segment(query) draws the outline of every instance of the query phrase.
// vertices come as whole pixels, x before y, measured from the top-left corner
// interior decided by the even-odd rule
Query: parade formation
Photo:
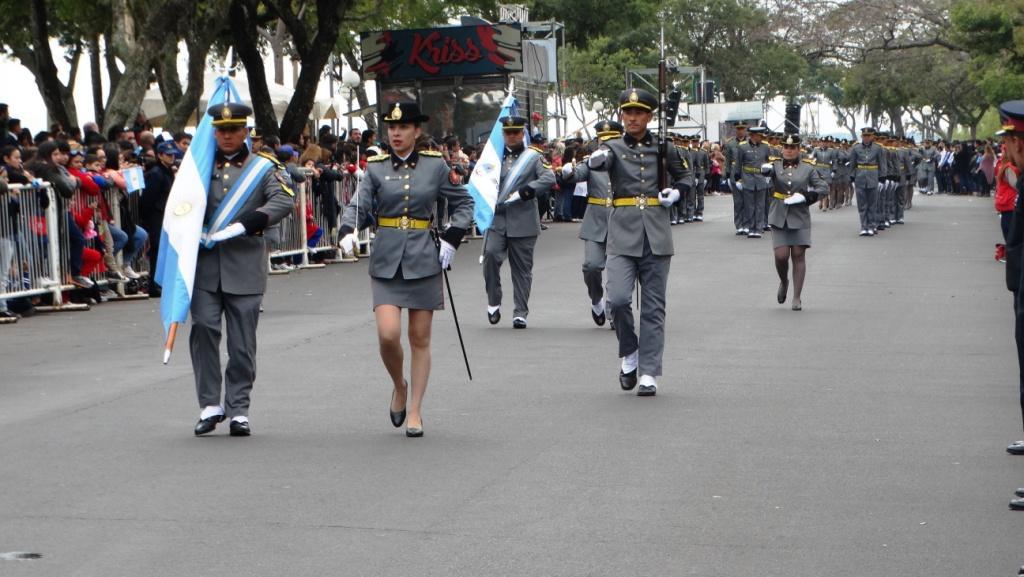
[[[658,67],[627,67],[612,88],[601,85],[613,106],[592,101],[568,131],[568,117],[549,110],[547,99],[561,99],[542,62],[546,40],[530,24],[472,22],[435,29],[376,30],[347,38],[348,130],[330,76],[333,121],[302,114],[306,126],[267,123],[264,93],[242,97],[231,50],[217,65],[187,131],[156,128],[139,106],[136,127],[95,124],[25,134],[0,103],[0,322],[13,332],[39,311],[85,311],[109,301],[154,303],[146,313],[165,366],[140,368],[134,377],[151,382],[156,370],[170,371],[178,331],[186,331],[196,405],[188,397],[191,433],[160,419],[150,428],[189,447],[220,442],[242,451],[306,421],[338,428],[332,395],[377,417],[389,454],[375,452],[365,482],[398,522],[386,531],[417,533],[401,524],[410,501],[386,493],[408,480],[413,508],[448,498],[444,476],[455,453],[528,483],[533,507],[608,505],[630,541],[656,511],[631,517],[632,500],[658,499],[669,484],[708,500],[671,516],[699,515],[711,527],[719,514],[738,515],[713,480],[688,485],[680,455],[693,460],[701,434],[683,433],[689,421],[720,422],[732,463],[764,516],[793,514],[773,502],[777,477],[801,477],[833,498],[835,448],[869,471],[882,451],[933,458],[920,420],[902,437],[886,429],[895,392],[967,409],[977,399],[910,370],[934,362],[938,382],[982,346],[998,351],[1002,335],[949,313],[987,292],[972,286],[946,298],[944,276],[901,277],[921,246],[944,233],[927,230],[953,202],[960,213],[991,218],[985,265],[1006,268],[1002,315],[1013,315],[1018,391],[1024,427],[1024,100],[1004,100],[989,112],[999,131],[955,143],[934,130],[931,113],[905,118],[881,107],[851,112],[845,138],[801,121],[797,96],[779,121],[766,96],[761,110],[723,100],[704,69],[668,56],[663,22]],[[548,423],[587,425],[544,441],[559,461],[539,482],[530,472],[535,454],[510,458],[522,436],[510,396],[550,410]],[[365,267],[365,292],[304,292],[313,309],[289,310],[268,297],[274,276],[325,269],[346,280]],[[257,358],[300,382],[331,367],[319,397],[302,400],[265,435],[251,399],[274,389],[259,417],[272,416],[291,392],[257,377]],[[257,329],[268,316],[278,329],[345,301],[345,327],[298,338]],[[515,524],[501,536],[551,529],[520,509],[474,510],[487,484],[455,506],[487,520],[506,515]],[[922,339],[911,315],[961,349],[923,351],[915,361],[887,339]],[[966,269],[978,247],[941,247],[934,274]],[[817,474],[781,462],[793,437],[818,452]],[[453,388],[483,382],[472,409],[450,405]],[[867,497],[869,481],[846,490],[862,501],[887,502],[905,486]],[[425,532],[470,540],[472,529],[450,530],[441,514]],[[850,258],[864,268],[863,285],[835,280]],[[451,316],[458,342],[436,335],[434,319]],[[575,321],[554,326],[538,296]],[[549,238],[560,238],[572,265],[553,260]],[[351,454],[330,453],[334,468],[359,468]],[[440,469],[416,460],[416,451],[448,446],[432,456]],[[1013,440],[995,453],[1024,456],[1024,440]],[[949,438],[938,460],[964,462]],[[331,359],[306,356],[331,338]],[[1024,510],[1024,487],[1013,492],[1009,509]],[[611,453],[589,460],[564,445]],[[469,296],[470,313],[456,314],[454,298]],[[860,396],[859,416],[846,414],[850,394]],[[288,507],[284,482],[265,480]],[[659,461],[671,462],[672,482],[659,477]],[[902,321],[888,326],[887,307],[899,307]],[[539,496],[568,477],[572,489]],[[826,347],[829,363],[804,362]],[[564,523],[578,528],[589,521],[585,512]],[[867,311],[835,304],[872,301]],[[374,81],[374,92],[358,92],[360,82]]]

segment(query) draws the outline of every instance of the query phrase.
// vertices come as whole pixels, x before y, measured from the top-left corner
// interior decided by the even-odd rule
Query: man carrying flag
[[[221,102],[207,110],[214,133],[198,131],[189,151],[215,144],[216,149],[206,186],[206,202],[195,272],[191,304],[192,326],[190,337],[190,349],[198,399],[202,412],[193,432],[198,436],[213,431],[218,423],[229,418],[231,436],[249,436],[250,430],[248,420],[250,394],[255,377],[256,333],[260,305],[266,285],[268,264],[263,231],[283,219],[293,209],[293,199],[274,163],[249,151],[246,142],[246,123],[252,109],[237,102]],[[222,376],[220,357],[222,316],[227,330],[228,365]],[[172,205],[174,193],[167,209],[167,213],[188,213],[190,207]],[[174,186],[187,185],[182,168]],[[164,286],[164,299],[168,298],[168,287]]]
[[[514,306],[513,328],[525,329],[527,325],[528,303],[532,282],[533,253],[540,230],[537,196],[548,192],[555,182],[554,173],[546,163],[540,150],[527,146],[525,141],[526,119],[519,116],[505,116],[499,120],[504,137],[503,156],[500,166],[500,176],[493,219],[485,238],[483,260],[483,272],[488,300],[488,320],[492,325],[500,322],[500,308],[502,297],[500,269],[505,257],[509,258],[514,291]]]

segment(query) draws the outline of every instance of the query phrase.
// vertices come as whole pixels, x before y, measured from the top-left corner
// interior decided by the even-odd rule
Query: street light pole
[[[346,87],[348,91],[348,109],[347,118],[348,116],[347,129],[348,133],[351,133],[352,127],[352,101],[355,88],[360,84],[360,76],[354,71],[350,69],[344,71],[341,79],[342,85]]]

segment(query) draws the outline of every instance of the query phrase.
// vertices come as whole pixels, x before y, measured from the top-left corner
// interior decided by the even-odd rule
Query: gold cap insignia
[[[226,120],[230,120],[232,118],[232,114],[231,110],[228,106],[224,106],[222,109],[221,113],[222,119]]]
[[[176,216],[184,216],[191,212],[192,208],[191,204],[187,202],[182,202],[174,208],[173,214]]]
[[[629,96],[629,102],[632,103],[636,103],[640,100],[639,99],[638,93],[634,89]]]
[[[395,106],[390,115],[391,119],[396,120],[400,120],[403,114],[401,108],[400,103],[395,102]]]

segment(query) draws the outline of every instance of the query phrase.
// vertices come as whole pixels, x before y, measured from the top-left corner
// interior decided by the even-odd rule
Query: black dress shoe
[[[1007,452],[1014,455],[1024,455],[1024,441],[1018,441],[1011,444],[1006,448]]]
[[[408,426],[406,430],[406,436],[412,438],[423,437],[424,433],[422,426],[422,421],[421,426],[417,427]]]
[[[620,370],[619,379],[621,388],[624,390],[631,390],[636,387],[638,381],[637,376],[637,368],[627,373],[623,373],[621,369]]]
[[[1016,497],[1024,498],[1024,488],[1018,488],[1015,492]]]
[[[241,422],[232,420],[230,424],[230,436],[241,437],[246,437],[251,435],[251,430],[248,422]]]
[[[783,304],[786,300],[788,291],[788,279],[780,282],[777,294],[777,300],[779,304]]]
[[[655,396],[658,388],[654,385],[640,385],[637,391],[637,396]]]
[[[527,328],[527,324],[525,319],[521,317],[517,317],[513,319],[513,329],[523,329]]]
[[[391,421],[394,427],[397,428],[401,427],[405,420],[407,411],[407,407],[397,412],[390,410],[390,404],[389,406],[389,412]],[[393,390],[393,393],[391,401],[392,405],[394,400],[396,391]],[[405,381],[406,390],[408,390],[408,383],[409,382]]]
[[[224,420],[224,415],[217,415],[204,419],[200,419],[195,426],[194,433],[197,437],[214,431],[218,423]]]
[[[606,322],[606,312],[604,311],[598,315],[592,311],[592,317],[597,326],[603,326]]]
[[[1014,499],[1009,502],[1009,508],[1013,510],[1024,510],[1024,498],[1020,498],[1018,499]]]
[[[499,324],[501,318],[500,309],[492,313],[488,313],[488,320],[491,325]]]

